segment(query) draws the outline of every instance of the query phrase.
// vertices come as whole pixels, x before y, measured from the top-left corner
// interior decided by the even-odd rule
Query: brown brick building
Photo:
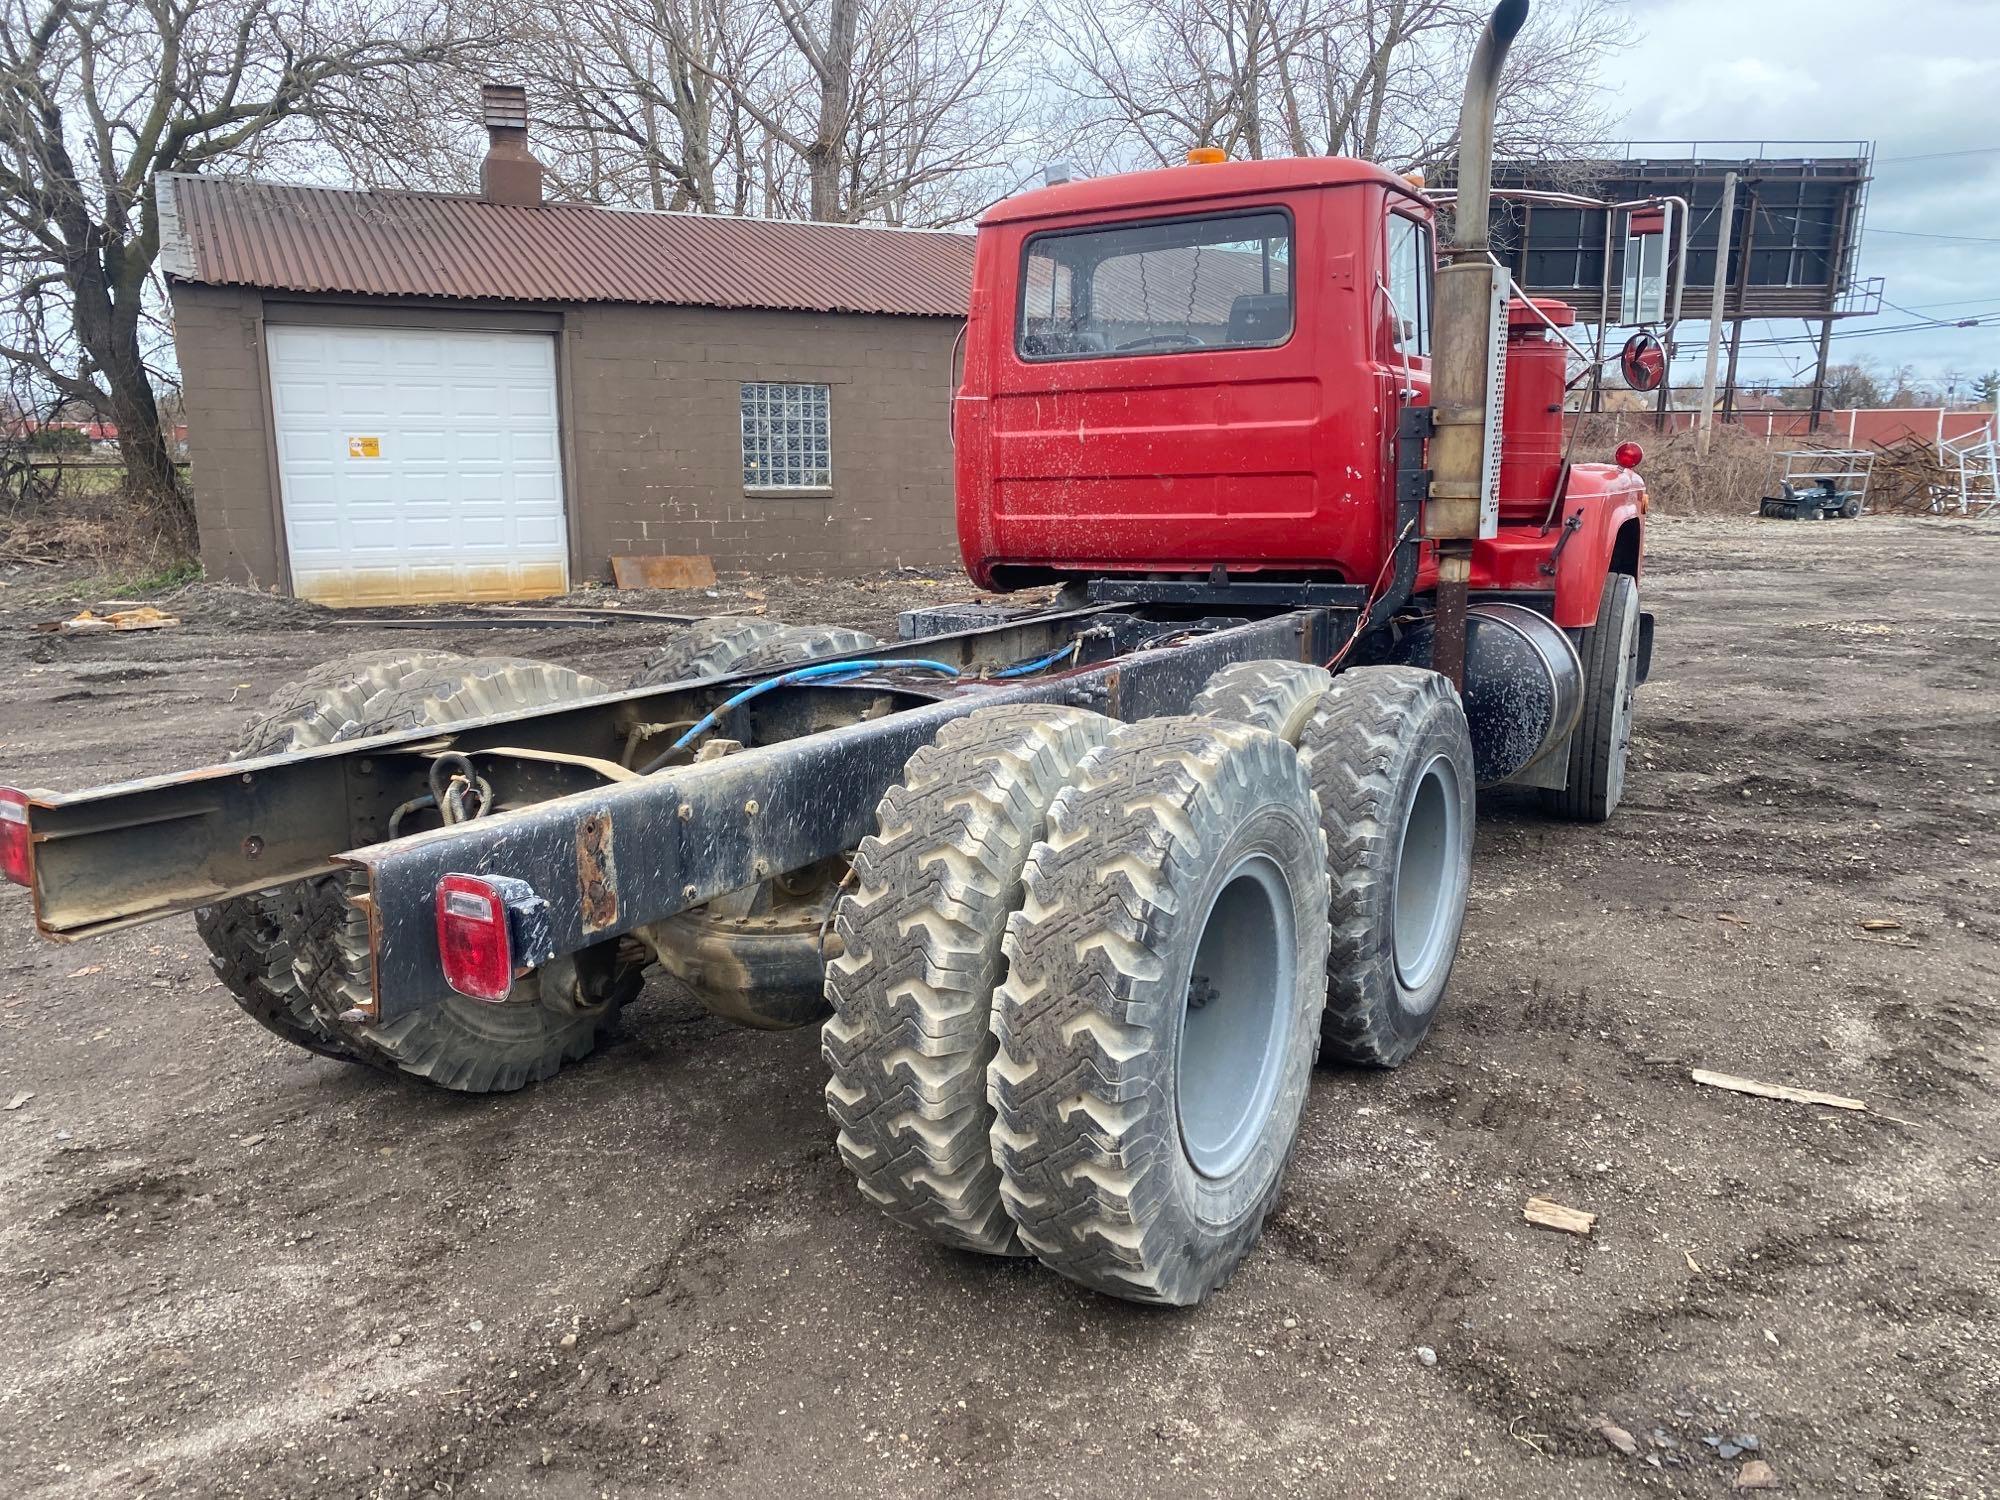
[[[955,561],[948,413],[953,351],[970,287],[971,237],[956,234],[616,211],[542,202],[490,165],[482,196],[340,191],[192,177],[163,178],[160,195],[203,555],[210,576],[272,584],[331,604],[532,596],[607,577],[614,554],[709,554],[720,568],[838,571]]]

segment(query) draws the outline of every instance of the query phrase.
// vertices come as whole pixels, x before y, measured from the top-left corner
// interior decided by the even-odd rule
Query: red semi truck
[[[1109,1295],[1184,1305],[1202,1300],[1247,1254],[1278,1191],[1316,1061],[1393,1067],[1412,1055],[1440,1012],[1466,908],[1477,786],[1528,784],[1558,816],[1601,820],[1617,806],[1651,628],[1638,603],[1645,505],[1635,457],[1569,462],[1562,420],[1568,309],[1516,300],[1484,244],[1493,90],[1526,4],[1507,0],[1489,23],[1468,82],[1454,239],[1439,263],[1433,200],[1393,172],[1343,159],[1200,164],[1025,192],[982,219],[955,426],[962,547],[972,576],[996,590],[1058,583],[1053,606],[940,608],[905,617],[902,640],[728,617],[678,630],[626,688],[536,661],[387,652],[329,663],[278,694],[228,764],[79,792],[0,790],[0,873],[30,889],[41,930],[66,941],[191,911],[231,993],[263,1026],[324,1055],[473,1092],[517,1088],[587,1054],[657,963],[717,1013],[749,1026],[821,1025],[837,1143],[865,1198],[918,1231],[974,1252],[1028,1256]]]

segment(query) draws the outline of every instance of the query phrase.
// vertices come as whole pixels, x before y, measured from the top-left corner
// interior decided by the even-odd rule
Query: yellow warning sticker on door
[[[350,458],[365,459],[378,459],[381,455],[380,437],[373,435],[353,435],[348,438],[348,452]]]

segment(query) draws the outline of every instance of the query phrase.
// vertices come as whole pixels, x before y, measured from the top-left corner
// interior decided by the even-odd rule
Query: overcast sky
[[[1909,363],[1928,376],[2000,369],[2000,0],[1628,0],[1641,38],[1607,70],[1628,111],[1621,134],[1629,139],[1779,139],[1872,140],[1876,145],[1876,179],[1869,192],[1859,272],[1886,277],[1885,297],[1918,314],[1915,318],[1886,306],[1879,316],[1836,324],[1835,360],[1867,356],[1887,366]],[[1783,378],[1811,366],[1810,344],[1754,349],[1751,338],[1804,334],[1803,324],[1748,324],[1742,374]],[[1860,331],[1940,317],[1982,317],[1986,326],[1856,338]],[[1682,323],[1683,348],[1705,338],[1705,324]],[[1688,288],[1687,307],[1702,307],[1709,292]]]

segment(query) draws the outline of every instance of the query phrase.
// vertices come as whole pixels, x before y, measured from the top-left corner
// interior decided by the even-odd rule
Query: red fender
[[[1473,551],[1470,586],[1474,590],[1554,592],[1553,620],[1565,628],[1584,628],[1595,623],[1605,577],[1612,572],[1640,574],[1646,494],[1643,482],[1631,471],[1604,464],[1574,464],[1556,524],[1544,533],[1539,525],[1506,525],[1495,537],[1477,542]],[[1434,586],[1435,573],[1428,557],[1419,579],[1419,589]],[[1543,570],[1554,555],[1553,575]]]

